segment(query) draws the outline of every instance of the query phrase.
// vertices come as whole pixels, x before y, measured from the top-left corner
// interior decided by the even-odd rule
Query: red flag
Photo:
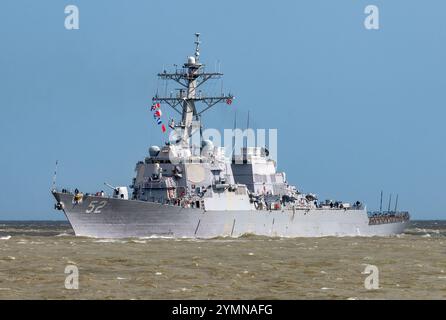
[[[166,128],[164,124],[162,124],[162,131],[163,133],[166,132]]]
[[[228,98],[226,101],[227,104],[230,105],[232,104],[232,99]]]
[[[160,108],[160,103],[155,103],[157,104],[153,104],[150,109],[152,111]]]

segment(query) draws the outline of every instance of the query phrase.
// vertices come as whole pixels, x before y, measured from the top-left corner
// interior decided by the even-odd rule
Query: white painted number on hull
[[[85,212],[86,213],[90,214],[91,213],[101,213],[101,209],[105,207],[107,203],[107,201],[91,201]]]

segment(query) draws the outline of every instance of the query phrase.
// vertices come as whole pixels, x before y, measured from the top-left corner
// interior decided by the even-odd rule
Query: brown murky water
[[[68,224],[50,222],[27,223],[0,222],[0,299],[316,299],[446,299],[446,221],[425,222],[414,222],[404,235],[395,237],[349,238],[297,238],[291,239],[248,236],[235,239],[189,240],[159,239],[138,239],[116,240],[81,238],[74,237]],[[363,284],[368,274],[363,274],[366,265],[375,265],[379,271],[379,290],[367,290]],[[79,273],[79,288],[72,290],[65,289],[65,268],[69,265],[77,266]]]

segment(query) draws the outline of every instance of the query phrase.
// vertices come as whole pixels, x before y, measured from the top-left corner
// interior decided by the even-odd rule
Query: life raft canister
[[[79,193],[74,196],[74,201],[77,202],[81,202],[83,198],[83,194],[81,193]]]

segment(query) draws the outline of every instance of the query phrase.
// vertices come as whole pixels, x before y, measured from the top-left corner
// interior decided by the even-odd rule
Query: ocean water
[[[446,299],[446,221],[413,221],[405,234],[391,237],[303,238],[272,238],[247,235],[239,238],[219,238],[208,240],[152,238],[141,238],[117,240],[75,237],[67,222],[0,222],[0,299]],[[71,289],[74,282],[66,281],[77,275],[68,273],[74,265],[78,272],[78,289]],[[377,266],[372,275],[363,273],[368,265]],[[370,289],[370,279],[373,275],[377,289]]]

